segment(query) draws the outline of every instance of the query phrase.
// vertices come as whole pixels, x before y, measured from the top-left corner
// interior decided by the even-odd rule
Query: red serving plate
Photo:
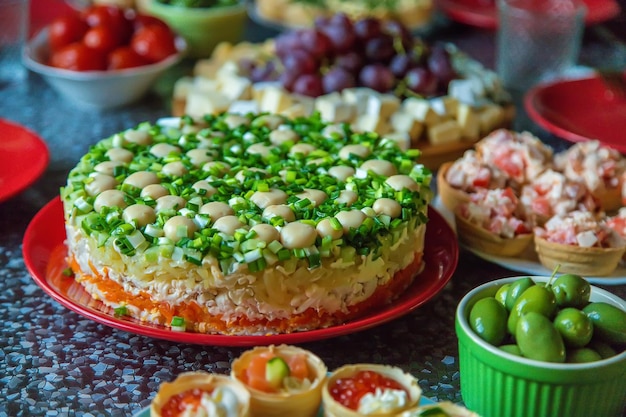
[[[495,29],[498,23],[497,20],[496,0],[437,0],[441,10],[452,19],[458,22],[481,28],[491,29]],[[614,0],[584,0],[587,7],[587,14],[584,21],[589,25],[601,22],[617,16],[620,12],[619,4]]]
[[[571,80],[557,81],[536,86],[527,93],[524,98],[524,106],[530,118],[540,126],[559,137],[572,142],[577,142],[589,140],[597,140],[606,145],[626,154],[626,95],[617,94],[610,88],[605,83],[598,75],[590,77]],[[626,83],[626,72],[624,75]]]
[[[322,329],[287,334],[250,336],[235,336],[173,331],[163,326],[150,324],[123,317],[116,317],[111,309],[105,306],[99,301],[93,300],[73,278],[64,275],[66,251],[64,244],[65,234],[61,199],[57,197],[42,208],[32,220],[25,233],[23,243],[23,255],[26,266],[36,283],[50,296],[64,306],[96,322],[115,328],[141,335],[183,343],[228,346],[249,346],[314,341],[352,333],[373,327],[407,314],[428,301],[441,291],[452,276],[458,261],[458,246],[455,234],[448,224],[436,210],[429,208],[429,221],[426,233],[426,241],[424,257],[425,269],[415,277],[413,284],[392,304],[381,308],[359,318],[340,325]]]
[[[0,202],[5,200],[19,193],[32,184],[45,170],[49,161],[49,151],[47,145],[38,135],[26,128],[7,120],[0,119]]]

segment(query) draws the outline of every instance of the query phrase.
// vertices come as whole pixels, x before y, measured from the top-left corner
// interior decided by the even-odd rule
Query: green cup
[[[459,303],[456,314],[455,326],[459,347],[460,381],[462,398],[468,408],[484,417],[585,417],[594,416],[613,417],[622,416],[626,408],[626,350],[610,358],[593,362],[573,364],[542,362],[513,355],[485,342],[475,334],[469,326],[468,319],[471,308],[481,298],[495,295],[498,288],[521,277],[512,277],[489,282],[470,291]],[[610,303],[626,311],[626,302],[605,290],[592,286],[590,300]],[[549,277],[532,277],[535,282],[546,282]]]
[[[175,32],[184,37],[188,44],[187,56],[193,58],[208,58],[219,43],[224,42],[236,43],[242,39],[247,15],[246,7],[243,1],[231,6],[219,6],[207,8],[189,8],[165,4],[155,0],[143,0],[142,10],[166,22]]]

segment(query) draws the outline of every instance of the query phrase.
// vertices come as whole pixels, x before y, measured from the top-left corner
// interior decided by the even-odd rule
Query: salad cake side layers
[[[432,196],[430,171],[418,162],[419,150],[401,151],[396,142],[373,133],[354,133],[347,124],[325,124],[317,115],[292,119],[272,114],[223,114],[196,119],[185,117],[168,124],[144,123],[97,142],[71,171],[62,190],[67,236],[68,262],[77,280],[92,297],[115,309],[116,313],[182,330],[206,333],[246,335],[288,333],[332,326],[361,315],[398,297],[422,268],[427,209]]]

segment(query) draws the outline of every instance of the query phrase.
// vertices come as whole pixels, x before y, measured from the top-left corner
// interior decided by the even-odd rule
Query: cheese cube
[[[427,133],[428,138],[429,142],[433,145],[439,145],[457,142],[459,142],[461,138],[461,128],[456,120],[447,120],[443,122],[429,127]]]
[[[400,106],[400,100],[396,96],[389,94],[377,94],[367,96],[367,106],[365,110],[365,114],[375,115],[384,120],[388,119],[393,113],[397,111]]]
[[[391,140],[398,144],[399,148],[404,151],[408,150],[411,147],[412,139],[407,132],[402,132],[394,131],[384,135],[384,138]]]
[[[407,113],[403,111],[398,111],[391,115],[390,120],[391,127],[394,131],[401,132],[405,132],[412,138],[418,138],[421,134],[424,128],[423,124]]]
[[[260,103],[262,100],[263,94],[270,88],[282,88],[280,82],[271,82],[267,81],[265,82],[258,82],[253,84],[251,92],[252,96],[252,99]]]
[[[362,87],[357,87],[355,88],[349,88],[345,89],[341,92],[343,100],[350,104],[355,105],[355,110],[356,116],[366,113],[367,109],[368,97],[380,94],[374,90],[368,88]]]
[[[258,113],[259,111],[257,102],[253,100],[238,100],[232,102],[229,107],[228,110],[229,113],[233,113],[240,114],[244,115],[250,113]]]
[[[219,68],[216,74],[216,79],[219,81],[223,81],[227,79],[235,76],[239,76],[239,68],[237,64],[233,61],[227,61]]]
[[[504,121],[504,116],[505,114],[503,108],[497,105],[489,105],[482,109],[479,115],[480,119],[480,126],[481,134],[486,134],[490,132],[503,125]]]
[[[307,116],[311,113],[307,113],[305,107],[300,103],[294,103],[293,105],[289,107],[282,111],[281,112],[280,114],[289,118],[293,118]]]
[[[390,127],[388,121],[381,118],[377,115],[371,114],[363,114],[358,116],[353,126],[357,131],[364,132],[375,132],[380,135],[384,135],[390,131]]]
[[[297,94],[291,94],[292,99],[294,103],[294,106],[301,106],[304,112],[304,115],[307,116],[311,115],[313,113],[315,105],[315,100],[313,97]]]
[[[292,105],[293,101],[288,92],[280,87],[271,87],[266,88],[262,95],[259,108],[262,112],[279,113],[286,109]]]
[[[326,94],[315,99],[315,110],[320,112],[322,120],[329,122],[335,123],[348,122],[352,120],[356,112],[355,105],[346,102],[339,93]]]
[[[189,76],[185,76],[180,78],[175,82],[173,90],[173,95],[174,99],[180,99],[185,100],[190,91],[193,89],[193,77]]]
[[[455,117],[457,113],[459,102],[456,98],[449,96],[443,96],[432,99],[430,103],[433,110],[442,116],[451,117]]]
[[[220,80],[219,90],[226,96],[233,101],[236,100],[249,100],[252,96],[251,88],[252,84],[249,79],[235,75],[228,76],[224,75]]]
[[[448,90],[449,95],[454,97],[460,101],[469,104],[475,104],[479,102],[484,98],[485,94],[484,86],[478,77],[471,76],[470,78],[453,80],[449,83]]]
[[[457,110],[457,115],[456,119],[461,129],[461,135],[462,139],[470,141],[477,141],[480,137],[481,121],[479,116],[472,106],[462,103],[460,103]]]
[[[219,42],[214,49],[211,55],[211,60],[198,60],[197,64],[208,61],[212,61],[223,62],[231,56],[233,52],[234,46],[231,42]]]
[[[194,67],[193,72],[194,76],[203,77],[209,79],[214,79],[217,73],[221,67],[222,63],[218,61],[210,60],[202,59],[204,60],[198,60]]]
[[[231,104],[231,100],[229,99],[221,93],[216,91],[207,93],[193,90],[187,97],[185,108],[185,113],[193,117],[201,117],[207,114],[216,114],[227,110]]]
[[[435,125],[441,121],[441,116],[439,115],[432,109],[428,100],[411,97],[405,100],[403,104],[403,110],[407,113],[412,116],[417,120],[428,126]]]
[[[206,78],[202,76],[196,76],[193,80],[193,90],[202,93],[209,93],[214,92],[219,90],[219,85],[217,81],[212,79]]]

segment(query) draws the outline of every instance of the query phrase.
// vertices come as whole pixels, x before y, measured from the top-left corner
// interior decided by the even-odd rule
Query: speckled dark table
[[[25,268],[21,250],[23,234],[32,217],[49,201],[57,195],[68,171],[91,144],[104,137],[144,121],[169,115],[169,90],[172,82],[192,66],[188,62],[165,76],[151,95],[132,107],[100,113],[83,111],[62,100],[37,76],[31,74],[24,84],[0,90],[0,117],[12,120],[38,132],[52,151],[50,164],[44,175],[29,188],[11,199],[0,204],[0,367],[0,416],[94,416],[98,415],[129,416],[148,406],[159,385],[184,371],[199,370],[226,373],[230,370],[230,362],[245,349],[172,343],[121,331],[91,321],[65,308],[46,295],[34,282]],[[319,355],[331,369],[347,363],[364,362],[386,363],[401,367],[418,377],[425,396],[437,400],[445,399],[460,402],[457,340],[454,333],[453,318],[457,303],[466,292],[483,282],[517,273],[486,262],[462,250],[458,269],[446,287],[434,298],[418,309],[396,320],[365,331],[301,345]],[[453,41],[489,66],[493,63],[493,34],[443,21],[430,36]],[[253,40],[273,33],[251,23],[247,36]],[[557,148],[565,145],[540,130],[538,134]],[[626,285],[604,287],[626,298]],[[593,44],[583,54],[598,54],[605,46]],[[519,126],[535,130],[530,124]]]

